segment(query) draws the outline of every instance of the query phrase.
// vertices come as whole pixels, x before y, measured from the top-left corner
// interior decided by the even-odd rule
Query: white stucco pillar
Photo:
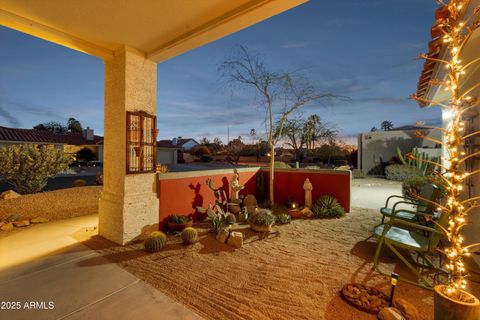
[[[126,111],[145,111],[151,114],[156,114],[156,63],[148,60],[140,53],[133,49],[126,47],[116,52],[113,58],[105,62],[104,115],[104,186],[99,205],[99,234],[104,237],[119,244],[125,244],[141,234],[142,228],[158,223],[159,205],[157,196],[156,173],[126,174]]]

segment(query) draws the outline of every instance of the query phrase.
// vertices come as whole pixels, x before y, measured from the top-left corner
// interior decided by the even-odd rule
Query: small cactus
[[[165,244],[167,239],[166,235],[162,232],[158,231],[153,231],[150,235],[144,242],[144,247],[146,251],[151,252],[157,252],[161,250]]]
[[[236,222],[236,218],[234,214],[231,213],[227,215],[225,222],[227,225],[234,224]]]
[[[276,217],[277,223],[283,224],[287,224],[290,223],[291,219],[291,216],[289,214],[285,213],[281,213]]]
[[[181,235],[183,242],[185,245],[192,244],[196,242],[198,238],[198,233],[196,229],[192,227],[187,227],[182,231]]]

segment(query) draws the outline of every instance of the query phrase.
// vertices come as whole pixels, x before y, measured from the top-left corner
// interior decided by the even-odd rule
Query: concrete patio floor
[[[152,287],[148,285],[115,264],[110,262],[76,240],[79,234],[95,227],[99,223],[97,214],[83,217],[52,222],[36,226],[0,239],[0,302],[20,302],[19,310],[0,310],[0,319],[165,319],[201,319],[200,317]],[[25,305],[30,306],[30,302],[37,302],[37,306],[28,309]],[[53,308],[50,308],[49,302],[53,302]]]
[[[363,179],[352,179],[351,207],[375,209],[379,209],[384,206],[387,198],[392,195],[402,195],[401,186],[402,186],[402,182],[376,178],[367,178]]]

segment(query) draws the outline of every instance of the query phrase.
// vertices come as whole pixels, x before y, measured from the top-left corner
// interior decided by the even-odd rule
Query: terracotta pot
[[[193,223],[193,221],[190,217],[190,219],[188,222],[184,223],[177,223],[167,222],[168,229],[171,231],[181,231],[187,227],[192,227]]]
[[[295,219],[303,217],[303,216],[300,211],[301,210],[295,209],[290,209],[288,212],[292,219]]]
[[[452,299],[446,296],[443,292],[444,285],[439,285],[434,287],[434,320],[454,320],[458,319],[467,320],[476,320],[480,319],[480,300],[468,292],[462,291],[464,295],[471,297],[474,301],[470,303],[463,302]]]

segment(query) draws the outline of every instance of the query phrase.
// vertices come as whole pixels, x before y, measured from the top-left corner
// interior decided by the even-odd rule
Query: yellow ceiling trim
[[[72,49],[104,59],[108,59],[114,56],[114,52],[113,51],[89,42],[74,36],[34,21],[17,15],[7,11],[0,9],[0,25],[49,41]]]

